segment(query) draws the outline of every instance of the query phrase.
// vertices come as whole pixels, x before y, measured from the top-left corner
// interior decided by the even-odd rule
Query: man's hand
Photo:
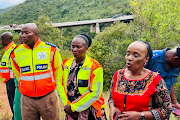
[[[172,107],[174,107],[180,109],[180,104],[178,103],[173,104],[172,102]]]
[[[176,107],[176,108],[180,109],[180,105],[177,100],[175,95],[174,88],[174,84],[171,88],[171,92],[170,97],[171,97],[172,107]]]

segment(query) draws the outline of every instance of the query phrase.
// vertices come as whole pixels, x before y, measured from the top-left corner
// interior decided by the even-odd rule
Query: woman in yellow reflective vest
[[[81,33],[81,34],[74,37],[71,44],[71,50],[74,56],[73,58],[67,59],[63,62],[63,66],[64,70],[63,74],[58,78],[57,85],[58,94],[60,98],[60,99],[64,106],[64,110],[66,113],[66,120],[74,120],[78,119],[91,120],[107,120],[104,108],[105,105],[103,95],[102,97],[103,85],[103,69],[101,65],[96,60],[89,58],[86,54],[86,52],[90,46],[92,42],[91,38],[86,34],[85,33]]]

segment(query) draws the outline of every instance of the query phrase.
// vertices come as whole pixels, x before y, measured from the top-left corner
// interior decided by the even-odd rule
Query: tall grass
[[[5,79],[0,77],[0,82],[3,82],[4,80]]]
[[[8,113],[8,111],[4,111],[0,113],[0,120],[10,120],[11,118],[11,117]]]

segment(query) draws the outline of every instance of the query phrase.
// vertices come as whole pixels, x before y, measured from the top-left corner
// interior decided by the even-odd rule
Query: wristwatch
[[[141,112],[141,120],[145,120],[145,116],[143,112]]]

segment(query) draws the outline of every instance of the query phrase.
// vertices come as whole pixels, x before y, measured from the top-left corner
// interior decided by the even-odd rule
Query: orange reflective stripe
[[[50,59],[51,57],[50,62],[54,61],[53,60],[56,48],[52,46],[51,47],[51,55]]]
[[[35,43],[33,48],[37,47],[41,42],[41,41],[38,37],[38,41]],[[31,49],[29,46],[24,43],[23,42],[23,46],[28,49]]]
[[[14,51],[13,51],[10,56],[14,63],[15,62],[17,65],[17,61],[16,60]]]
[[[11,58],[15,58],[15,55],[14,50],[11,54]]]
[[[20,73],[20,69],[17,64],[14,60],[14,59],[11,60],[14,61],[10,64],[14,64],[13,65],[18,72]]]
[[[50,65],[50,71],[52,82],[56,82],[55,81],[53,74],[52,67]]]
[[[64,70],[65,64],[66,62],[72,58],[69,58],[64,60],[62,66]]]
[[[65,89],[63,82],[63,81],[62,79],[61,83],[63,87],[67,100],[68,99],[67,104],[70,104],[71,103],[68,98],[67,93],[67,91]],[[64,77],[64,73],[63,71],[62,78],[63,79]]]
[[[9,43],[4,49],[7,51],[14,43],[13,41]],[[12,50],[14,48],[13,46]]]
[[[33,48],[37,47],[41,42],[41,41],[38,36],[38,41],[35,43]]]
[[[16,70],[20,72],[20,68],[18,67],[17,62],[16,60],[14,51],[13,51],[10,56],[13,62],[14,63],[10,63],[14,65],[13,66],[17,69]]]

